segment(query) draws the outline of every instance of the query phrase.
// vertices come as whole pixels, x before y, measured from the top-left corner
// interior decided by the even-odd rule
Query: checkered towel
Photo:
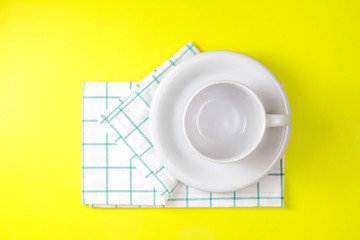
[[[100,207],[108,207],[158,205],[169,207],[215,207],[244,206],[283,206],[283,164],[282,159],[275,170],[260,182],[240,191],[228,193],[214,193],[204,192],[191,188],[180,183],[176,188],[177,181],[161,164],[154,153],[148,131],[148,113],[152,97],[159,83],[169,70],[177,65],[176,64],[200,52],[189,42],[188,44],[170,59],[155,70],[139,83],[85,83],[83,99],[83,132],[82,155],[82,203]],[[102,109],[107,109],[100,119],[100,125],[97,119],[97,114],[103,113]],[[106,126],[107,132],[100,128],[99,125]]]

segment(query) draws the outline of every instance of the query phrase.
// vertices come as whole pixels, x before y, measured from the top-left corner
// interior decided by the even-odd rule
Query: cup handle
[[[288,126],[290,121],[289,120],[289,115],[283,114],[266,114],[266,127],[275,127]]]

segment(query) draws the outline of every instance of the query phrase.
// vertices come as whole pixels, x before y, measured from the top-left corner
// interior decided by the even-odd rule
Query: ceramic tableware
[[[215,192],[226,192],[238,190],[254,183],[267,174],[276,163],[282,158],[290,137],[291,119],[290,106],[282,86],[273,74],[263,65],[254,59],[239,53],[227,51],[213,51],[200,54],[182,63],[176,67],[164,78],[157,91],[151,104],[149,123],[151,139],[157,155],[164,165],[174,176],[187,185],[201,190]],[[270,128],[266,128],[261,141],[253,151],[239,161],[223,164],[211,161],[192,147],[187,138],[184,129],[184,115],[189,102],[195,94],[204,87],[223,80],[237,82],[250,88],[258,97],[262,103],[266,113],[287,115],[289,119],[288,126]]]
[[[202,88],[193,95],[186,107],[184,117],[184,129],[185,135],[190,145],[200,154],[209,160],[220,163],[228,163],[240,160],[254,151],[261,141],[267,127],[280,127],[288,124],[288,116],[279,114],[266,114],[263,104],[257,95],[248,87],[236,81],[219,81],[210,84]]]

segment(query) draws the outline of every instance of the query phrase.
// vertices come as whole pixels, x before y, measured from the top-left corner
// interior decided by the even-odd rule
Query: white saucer
[[[150,129],[152,141],[157,155],[169,171],[182,182],[190,186],[201,190],[215,192],[225,192],[234,191],[251,185],[267,174],[275,164],[283,155],[290,137],[290,125],[285,127],[267,128],[260,145],[251,154],[237,162],[224,164],[211,162],[193,149],[186,139],[183,129],[183,115],[188,102],[194,93],[206,85],[222,80],[236,81],[249,87],[260,97],[267,114],[287,114],[291,116],[289,103],[281,85],[274,75],[264,66],[257,61],[243,54],[227,51],[213,51],[197,55],[174,68],[163,80],[159,87],[151,104],[150,115]]]

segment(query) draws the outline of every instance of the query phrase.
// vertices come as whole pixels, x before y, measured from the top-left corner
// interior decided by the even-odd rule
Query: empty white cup
[[[228,163],[237,161],[245,157],[255,150],[260,143],[267,127],[277,127],[289,125],[289,116],[281,114],[266,114],[263,104],[257,95],[250,89],[244,85],[233,81],[219,81],[206,86],[195,93],[189,101],[184,114],[184,130],[187,140],[194,150],[209,160],[220,163]]]

